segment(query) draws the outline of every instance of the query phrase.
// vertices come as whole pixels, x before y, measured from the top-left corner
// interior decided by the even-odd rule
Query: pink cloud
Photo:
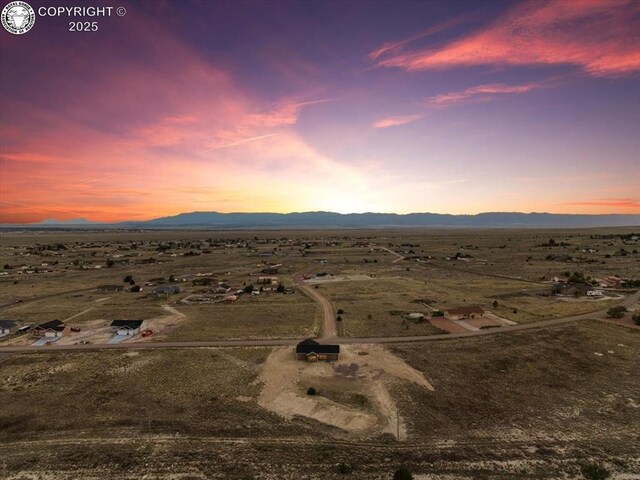
[[[441,47],[424,48],[401,52],[396,48],[381,48],[373,52],[371,57],[381,66],[402,68],[411,71],[487,65],[502,66],[543,65],[576,65],[593,76],[614,76],[626,74],[640,70],[640,30],[638,26],[640,15],[640,3],[633,0],[612,1],[596,0],[576,1],[555,0],[547,2],[530,1],[515,7],[484,28]]]
[[[435,96],[428,99],[427,103],[431,105],[440,106],[474,100],[491,98],[496,95],[515,94],[519,94],[526,93],[532,90],[543,88],[547,85],[543,83],[530,83],[515,85],[509,85],[497,83],[495,84],[487,84],[471,87],[461,91],[448,93]]]
[[[413,114],[415,115],[399,116],[395,116],[389,117],[376,121],[373,125],[374,128],[386,128],[408,124],[424,118],[424,114]]]

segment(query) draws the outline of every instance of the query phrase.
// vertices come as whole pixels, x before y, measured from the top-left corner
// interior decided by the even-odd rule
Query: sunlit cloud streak
[[[373,127],[379,129],[392,127],[397,126],[405,125],[416,121],[424,118],[424,114],[413,114],[415,115],[399,116],[395,116],[384,118],[374,122]]]
[[[386,67],[398,67],[409,71],[432,70],[477,66],[574,65],[593,76],[617,76],[631,73],[640,70],[640,30],[637,25],[640,15],[640,2],[633,0],[610,1],[604,0],[571,1],[557,0],[544,2],[535,0],[518,5],[487,26],[441,47],[427,47],[404,51],[384,46],[375,50],[369,55],[378,65]],[[405,42],[397,42],[396,47],[405,45]]]

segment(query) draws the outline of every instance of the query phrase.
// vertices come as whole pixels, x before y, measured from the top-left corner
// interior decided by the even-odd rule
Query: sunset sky
[[[640,4],[637,0],[504,2],[368,1],[234,1],[58,2],[29,0],[32,7],[77,4],[127,7],[125,17],[74,19],[99,21],[99,32],[69,33],[67,17],[38,17],[31,32],[13,36],[0,27],[0,223],[14,223],[83,217],[95,221],[139,220],[192,211],[247,212],[289,212],[293,211],[478,213],[488,211],[538,211],[572,213],[640,213]]]

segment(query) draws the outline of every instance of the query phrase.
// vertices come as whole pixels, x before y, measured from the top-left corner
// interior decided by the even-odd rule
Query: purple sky
[[[539,211],[581,213],[640,213],[640,2],[634,1],[435,2],[313,1],[285,2],[253,1],[80,2],[84,5],[126,6],[125,17],[97,18],[98,32],[68,32],[69,17],[38,17],[32,31],[20,36],[0,31],[0,221],[7,223],[83,217],[93,220],[143,219],[189,211],[294,211],[475,213],[485,211]],[[31,0],[32,7],[71,4]]]

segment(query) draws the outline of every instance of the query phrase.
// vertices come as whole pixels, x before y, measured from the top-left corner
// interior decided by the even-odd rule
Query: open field
[[[188,478],[288,479],[299,478],[342,478],[334,468],[340,462],[357,466],[349,479],[384,479],[397,464],[409,463],[415,471],[464,479],[499,476],[508,479],[548,479],[577,473],[580,464],[594,459],[620,474],[637,472],[640,465],[637,437],[640,388],[634,378],[639,365],[640,333],[619,326],[589,321],[544,330],[512,333],[483,338],[398,346],[390,350],[427,378],[433,390],[408,382],[393,382],[388,394],[400,410],[404,439],[399,443],[390,436],[364,436],[302,417],[285,417],[260,407],[260,394],[265,385],[261,373],[271,349],[249,348],[59,354],[17,354],[3,361],[0,391],[3,452],[8,453],[5,469],[8,478],[20,478],[17,473],[41,472],[60,479],[94,475],[106,468],[115,468],[112,479],[131,478],[146,473],[160,479],[183,473]],[[325,365],[308,365],[310,375],[298,388],[314,385],[331,401],[367,412],[375,397],[367,388],[354,397],[350,376],[314,378]],[[371,362],[365,356],[355,362]]]
[[[625,301],[631,312],[639,312],[635,290],[619,283],[607,287],[571,284],[566,280],[577,271],[589,284],[596,279],[640,279],[638,241],[630,238],[631,229],[592,230],[304,231],[231,232],[118,232],[2,233],[1,239],[0,319],[15,319],[22,325],[59,319],[80,330],[34,352],[4,355],[2,346],[32,344],[32,336],[12,334],[0,339],[0,441],[4,455],[0,467],[3,478],[75,479],[100,477],[108,471],[113,479],[287,479],[346,478],[335,470],[340,462],[354,467],[347,477],[362,480],[388,479],[398,464],[407,463],[425,479],[471,480],[476,478],[535,479],[576,478],[581,464],[594,460],[627,479],[640,470],[640,452],[637,448],[640,332],[627,313],[621,320],[607,320],[602,310]],[[299,339],[318,336],[322,328],[338,327],[335,342],[358,342],[342,346],[338,362],[314,364],[294,360],[292,347],[187,348],[178,342],[225,340]],[[490,316],[463,321],[489,335],[449,338],[427,318],[440,310],[478,305]],[[145,338],[139,333],[125,341],[128,350],[56,351],[56,347],[83,342],[101,348],[114,334],[109,325],[114,319],[141,319],[154,334]],[[535,328],[531,330],[502,330],[490,314]],[[138,350],[139,342],[170,342],[161,350]],[[156,285],[179,285],[175,294],[153,294]],[[398,336],[415,343],[369,344],[377,337],[387,342]],[[599,311],[598,320],[564,318]],[[97,291],[100,285],[118,285],[122,292]],[[425,313],[425,321],[411,320],[408,313]],[[554,294],[558,285],[570,288],[571,294]],[[586,296],[588,289],[600,289],[602,296]],[[211,300],[202,304],[184,300],[199,297]],[[429,336],[432,340],[417,343],[412,336]],[[263,276],[278,277],[271,283],[260,283]],[[321,297],[305,295],[303,285]],[[315,396],[306,395],[310,386],[318,390]],[[339,309],[342,320],[332,325]]]

